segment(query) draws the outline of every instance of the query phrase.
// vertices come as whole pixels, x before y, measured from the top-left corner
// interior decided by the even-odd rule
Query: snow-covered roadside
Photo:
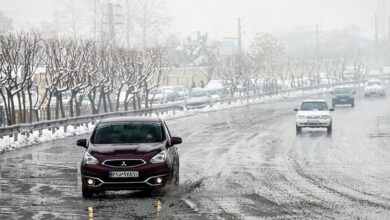
[[[14,150],[33,145],[41,143],[65,138],[66,137],[79,135],[86,134],[92,132],[93,128],[94,127],[92,123],[87,124],[89,125],[84,125],[76,127],[70,126],[67,127],[67,131],[65,133],[63,127],[60,128],[53,133],[53,132],[48,129],[42,130],[42,134],[40,137],[38,131],[34,131],[33,133],[28,136],[19,134],[19,140],[15,142],[13,137],[5,136],[1,139],[0,148],[0,153],[8,151]]]
[[[63,128],[57,129],[54,133],[48,129],[42,130],[42,136],[39,136],[38,130],[28,136],[19,134],[18,141],[15,142],[13,137],[6,136],[0,139],[0,153],[13,150],[19,149],[25,147],[30,146],[41,143],[65,138],[66,137],[79,135],[91,133],[94,127],[94,124],[90,123],[88,125],[84,125],[76,127],[68,126],[66,133]],[[175,114],[169,113],[158,116],[163,119],[173,119],[192,115],[203,112],[216,111],[232,108],[245,106],[251,104],[260,104],[269,102],[278,101],[282,100],[286,98],[296,98],[308,96],[323,93],[330,91],[330,89],[323,88],[325,89],[312,90],[310,91],[302,91],[304,90],[270,96],[266,96],[255,98],[248,98],[250,99],[232,101],[231,103],[215,103],[212,107],[208,107],[201,109],[178,111],[175,112]],[[157,116],[155,114],[151,116]]]

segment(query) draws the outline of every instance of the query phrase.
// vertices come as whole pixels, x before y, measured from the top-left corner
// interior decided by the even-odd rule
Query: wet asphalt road
[[[338,106],[333,114],[333,135],[328,135],[324,129],[306,129],[297,137],[295,133],[295,113],[293,109],[298,103],[298,99],[288,99],[266,104],[252,105],[227,110],[202,113],[166,121],[173,134],[183,137],[184,144],[178,146],[180,157],[180,188],[169,187],[159,194],[150,195],[139,192],[107,192],[87,201],[81,197],[80,177],[78,169],[84,150],[74,145],[76,137],[42,144],[0,155],[0,174],[1,178],[0,197],[0,219],[206,219],[255,219],[262,218],[283,219],[289,218],[298,219],[305,218],[390,219],[390,110],[390,98],[364,98],[359,94],[356,101],[356,107]]]

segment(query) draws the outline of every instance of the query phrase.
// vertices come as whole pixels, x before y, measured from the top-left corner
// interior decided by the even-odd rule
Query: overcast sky
[[[363,36],[373,36],[374,16],[376,9],[376,0],[167,0],[169,13],[174,18],[174,31],[184,34],[197,30],[205,32],[209,32],[211,36],[216,38],[225,37],[236,36],[237,28],[237,17],[242,17],[243,31],[244,35],[251,35],[256,32],[274,32],[287,31],[295,29],[305,29],[314,28],[315,24],[319,24],[322,29],[339,29],[352,24],[358,25]],[[52,18],[55,8],[60,6],[60,2],[73,1],[71,0],[0,0],[0,9],[13,19],[17,28],[22,27],[27,28]],[[73,0],[76,4],[81,0]]]
[[[210,32],[236,32],[236,17],[242,17],[243,21],[243,29],[245,32],[264,31],[268,31],[272,32],[289,30],[297,28],[314,28],[316,24],[325,29],[343,28],[348,25],[354,24],[358,25],[363,33],[372,32],[374,24],[374,17],[376,9],[376,0],[195,0],[174,0],[176,8],[173,11],[177,20],[178,30],[193,29],[206,29]]]

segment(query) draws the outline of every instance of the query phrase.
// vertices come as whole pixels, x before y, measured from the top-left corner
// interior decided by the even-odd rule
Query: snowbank
[[[63,127],[60,128],[53,133],[53,132],[48,129],[42,130],[42,134],[40,137],[38,131],[34,131],[30,136],[18,134],[18,141],[15,142],[13,137],[6,136],[1,139],[0,148],[0,153],[17,149],[41,143],[65,138],[66,137],[79,135],[86,134],[92,132],[94,126],[91,122],[87,125],[79,126],[78,127],[68,126],[65,133]]]

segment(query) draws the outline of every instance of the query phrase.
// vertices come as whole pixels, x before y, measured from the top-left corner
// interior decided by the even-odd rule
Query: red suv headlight
[[[164,150],[162,151],[153,157],[150,161],[152,163],[161,163],[165,162],[167,157],[166,150]]]

